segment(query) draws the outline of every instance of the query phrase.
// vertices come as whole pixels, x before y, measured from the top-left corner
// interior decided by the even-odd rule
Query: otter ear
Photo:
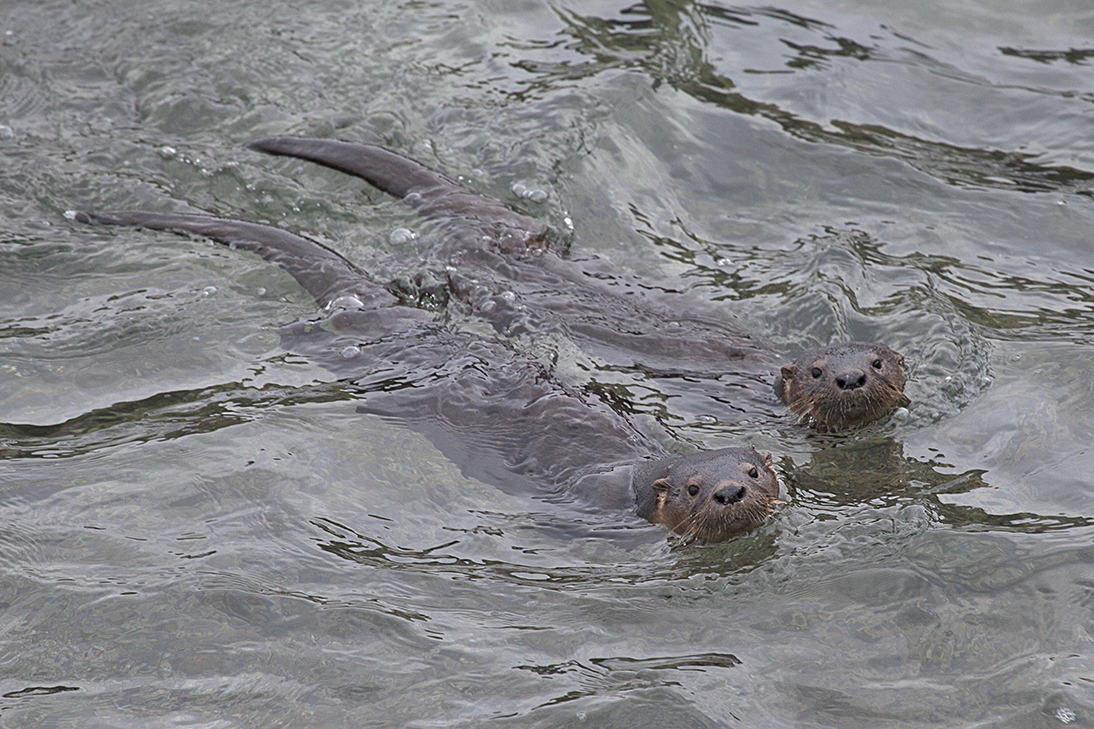
[[[660,495],[667,495],[671,488],[671,482],[666,478],[662,478],[652,482],[651,487],[654,492]]]
[[[773,470],[773,463],[772,454],[769,452],[759,452],[758,454],[769,469]]]
[[[796,370],[795,366],[791,364],[782,366],[780,371],[780,375],[776,380],[774,384],[774,390],[777,396],[786,404],[788,398],[787,383],[791,381],[795,378]]]

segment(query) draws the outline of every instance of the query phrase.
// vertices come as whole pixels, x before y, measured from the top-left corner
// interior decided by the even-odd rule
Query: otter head
[[[835,430],[871,422],[910,402],[904,393],[904,357],[884,345],[853,342],[828,347],[804,354],[791,364],[783,366],[775,385],[775,392],[792,411],[810,419],[817,428]]]
[[[771,454],[758,452],[751,448],[730,448],[645,462],[635,467],[633,480],[639,515],[654,523],[664,524],[689,541],[721,542],[759,526],[771,512],[779,493],[779,481],[772,467]]]

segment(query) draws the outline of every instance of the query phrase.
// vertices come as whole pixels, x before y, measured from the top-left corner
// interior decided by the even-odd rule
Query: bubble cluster
[[[510,188],[512,192],[520,198],[529,200],[536,203],[542,203],[546,201],[548,197],[548,193],[541,189],[531,189],[520,183],[514,183]]]

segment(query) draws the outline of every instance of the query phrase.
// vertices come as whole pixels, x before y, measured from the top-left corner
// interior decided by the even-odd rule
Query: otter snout
[[[714,502],[722,506],[726,506],[738,503],[743,499],[746,493],[746,488],[742,485],[729,482],[724,482],[719,484],[712,496]]]
[[[840,371],[835,377],[835,381],[839,389],[845,391],[851,391],[865,386],[867,377],[866,373],[862,369],[851,368]]]

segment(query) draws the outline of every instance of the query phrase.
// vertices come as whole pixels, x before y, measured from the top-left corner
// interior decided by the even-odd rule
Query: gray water
[[[1094,246],[1094,10],[1085,2],[796,2],[759,6],[654,2],[265,2],[8,0],[0,13],[0,726],[386,727],[1094,726]],[[392,231],[428,232],[401,204],[333,171],[247,152],[245,141],[282,132],[386,143],[572,232],[574,254],[599,256],[658,285],[689,289],[788,353],[849,338],[885,340],[909,359],[911,407],[890,421],[847,436],[818,436],[787,420],[726,425],[674,406],[634,373],[611,372],[564,340],[516,343],[553,362],[571,384],[619,388],[641,409],[666,413],[664,437],[697,448],[753,443],[774,453],[788,501],[761,530],[723,545],[681,547],[630,514],[590,515],[596,529],[575,538],[549,503],[466,479],[425,440],[396,421],[355,413],[354,393],[317,366],[278,348],[278,326],[314,314],[314,305],[286,274],[252,256],[164,233],[84,227],[64,215],[73,209],[187,210],[271,222],[315,237],[382,277],[413,276],[428,250],[428,234],[408,242]],[[548,194],[541,204],[518,197],[516,184]],[[453,315],[451,327],[486,331],[480,322]]]

